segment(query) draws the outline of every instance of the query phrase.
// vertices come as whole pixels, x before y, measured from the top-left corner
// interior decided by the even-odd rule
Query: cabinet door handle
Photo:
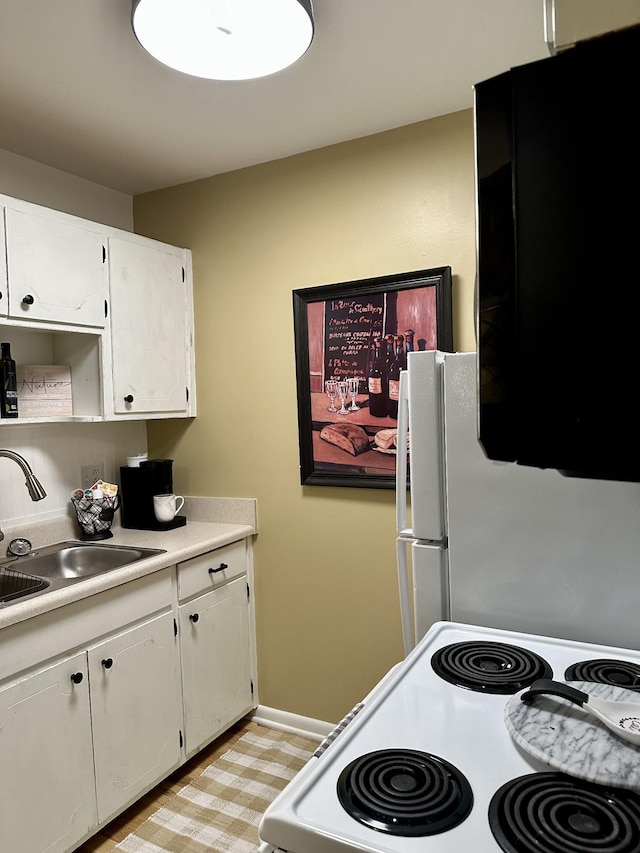
[[[113,666],[113,659],[111,658],[106,658],[101,661],[102,664],[104,668],[108,670],[109,669]]]
[[[71,674],[71,679],[74,684],[80,684],[83,680],[83,673],[79,672]]]
[[[134,401],[134,396],[130,394],[129,394],[124,397],[124,401],[127,403],[133,403]]]
[[[34,299],[33,295],[29,294],[26,294],[22,299],[22,303],[26,305],[30,305],[34,303]]]
[[[197,623],[199,621],[199,617],[200,618],[198,613],[194,613],[189,616],[189,618],[193,623]]]
[[[218,568],[209,568],[207,573],[212,574],[217,573],[221,571],[223,571],[228,568],[228,564],[222,562]]]

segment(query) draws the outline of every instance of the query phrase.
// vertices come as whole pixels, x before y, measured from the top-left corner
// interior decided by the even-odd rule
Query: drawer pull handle
[[[189,618],[193,623],[197,623],[199,620],[199,615],[198,613],[194,613],[189,616]]]
[[[209,568],[208,570],[209,574],[219,573],[217,572],[223,571],[228,568],[228,564],[222,562],[218,568]]]
[[[29,294],[26,294],[22,299],[22,303],[25,305],[31,305],[34,303],[34,299],[33,295]]]
[[[111,658],[106,658],[108,659],[103,659],[101,663],[102,663],[103,667],[108,670],[109,669],[113,666],[113,659]]]
[[[83,680],[83,675],[80,671],[71,675],[71,679],[74,684],[80,684]]]
[[[129,394],[125,396],[124,399],[125,402],[130,404],[134,402],[134,396],[130,394]]]

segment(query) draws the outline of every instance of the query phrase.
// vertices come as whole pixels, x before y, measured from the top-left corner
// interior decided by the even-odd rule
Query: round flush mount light
[[[270,75],[291,65],[303,55],[311,44],[314,30],[311,0],[132,0],[132,25],[136,38],[149,53],[165,65],[189,75],[216,80],[246,80]]]

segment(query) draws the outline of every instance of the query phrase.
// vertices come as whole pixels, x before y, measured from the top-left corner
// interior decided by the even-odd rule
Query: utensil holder
[[[79,538],[83,541],[99,541],[113,537],[111,529],[115,513],[120,506],[120,495],[108,496],[95,500],[83,497],[82,499],[70,498],[75,509],[78,522],[83,532]]]

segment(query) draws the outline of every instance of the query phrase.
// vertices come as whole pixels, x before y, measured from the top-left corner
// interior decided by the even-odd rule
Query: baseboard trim
[[[262,705],[259,705],[250,717],[251,721],[272,728],[303,736],[319,743],[335,728],[335,724],[303,716]]]

